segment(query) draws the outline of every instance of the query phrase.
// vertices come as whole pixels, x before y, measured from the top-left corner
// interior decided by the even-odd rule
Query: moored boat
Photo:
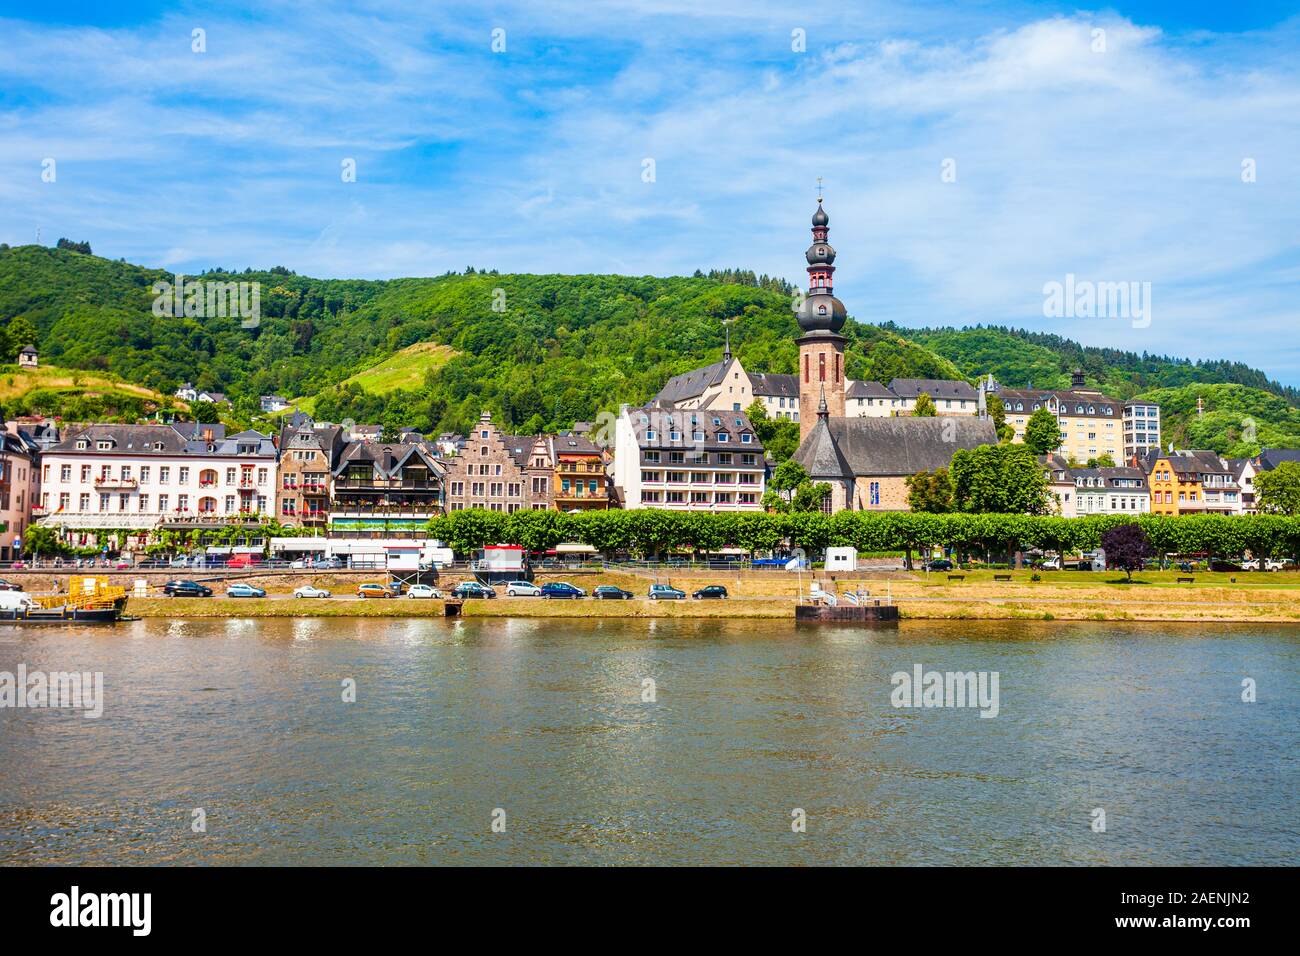
[[[0,622],[53,623],[114,623],[120,620],[127,598],[125,588],[110,585],[106,579],[89,577],[73,577],[68,594],[34,595],[24,591],[0,591]]]

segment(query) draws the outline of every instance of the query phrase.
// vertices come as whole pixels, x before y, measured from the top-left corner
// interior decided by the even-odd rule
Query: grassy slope
[[[400,350],[374,366],[349,376],[341,384],[354,384],[374,394],[387,394],[400,389],[410,390],[419,388],[428,372],[440,369],[457,354],[455,350],[445,345],[427,341],[417,343]],[[307,396],[295,399],[296,406],[308,414],[314,414],[314,396]]]
[[[66,408],[70,400],[110,410],[119,405],[145,409],[170,406],[188,408],[185,404],[146,387],[124,381],[111,374],[48,366],[22,370],[15,365],[0,366],[0,403],[7,409],[47,413]]]

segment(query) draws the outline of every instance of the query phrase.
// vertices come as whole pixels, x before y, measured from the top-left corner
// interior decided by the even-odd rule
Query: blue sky
[[[508,271],[677,275],[731,265],[800,280],[817,177],[823,177],[839,268],[835,290],[858,319],[906,324],[1011,324],[1132,350],[1244,361],[1300,386],[1300,229],[1300,17],[1282,3],[1122,3],[1095,10],[1031,2],[803,4],[732,0],[449,4],[423,2],[271,3],[254,5],[61,3],[54,9],[0,2],[0,242],[86,238],[98,254],[181,271],[281,264],[311,276],[429,276],[471,265]],[[1089,281],[1151,283],[1151,322],[1044,318],[1043,285],[1070,274]],[[206,53],[191,51],[193,29],[206,30]],[[356,160],[357,182],[341,181],[343,160]],[[41,182],[43,159],[55,159],[57,180]],[[492,30],[505,30],[505,52],[492,52]],[[1242,161],[1254,162],[1255,182],[1242,182]],[[806,49],[792,50],[793,30],[805,31]],[[955,161],[956,181],[943,181],[944,160]],[[654,182],[643,181],[644,159],[654,159]]]

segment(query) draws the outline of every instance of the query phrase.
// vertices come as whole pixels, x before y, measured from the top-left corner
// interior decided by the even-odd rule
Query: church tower
[[[810,289],[796,315],[803,335],[796,341],[799,348],[799,397],[800,441],[804,440],[817,424],[819,408],[824,400],[826,413],[832,418],[843,418],[845,414],[844,348],[846,340],[839,332],[848,316],[844,304],[833,295],[833,281],[835,251],[827,241],[829,220],[819,195],[817,209],[812,218],[812,243],[806,253]]]

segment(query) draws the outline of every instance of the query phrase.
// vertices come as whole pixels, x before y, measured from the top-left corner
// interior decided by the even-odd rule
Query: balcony
[[[107,476],[100,476],[94,480],[94,488],[102,490],[133,490],[138,488],[138,483],[135,479],[125,478],[119,478],[115,479]]]
[[[334,484],[335,490],[372,490],[377,491],[401,489],[406,490],[425,490],[436,491],[440,489],[442,482],[438,479],[387,479],[368,477],[349,477],[345,476],[335,479]]]

